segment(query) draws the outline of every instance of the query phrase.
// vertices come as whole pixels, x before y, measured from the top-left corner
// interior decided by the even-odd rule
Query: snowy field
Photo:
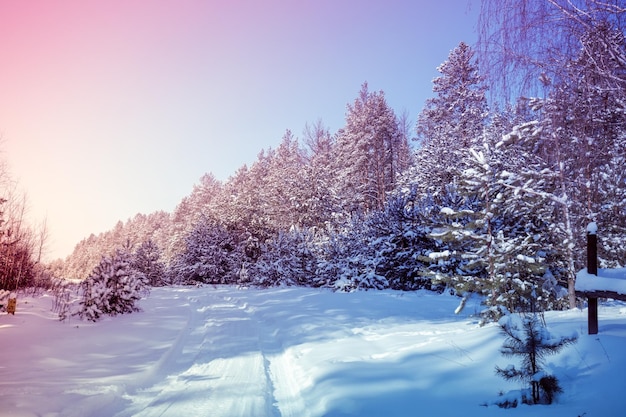
[[[258,290],[242,290],[230,287],[176,287],[154,289],[149,298],[141,302],[142,312],[111,318],[95,323],[72,320],[61,324],[51,310],[53,297],[19,298],[16,316],[0,315],[0,416],[84,417],[95,416],[209,416],[213,417],[422,416],[620,416],[626,408],[626,304],[613,302],[600,305],[600,335],[586,335],[586,311],[551,312],[546,316],[550,331],[566,334],[577,331],[580,341],[549,360],[549,370],[559,377],[565,392],[552,406],[523,406],[507,410],[484,405],[497,399],[498,393],[520,388],[495,375],[494,365],[505,366],[513,361],[498,354],[504,338],[495,324],[481,327],[471,315],[481,307],[470,302],[460,316],[452,314],[459,300],[450,296],[427,293],[361,292],[348,294],[301,288]]]

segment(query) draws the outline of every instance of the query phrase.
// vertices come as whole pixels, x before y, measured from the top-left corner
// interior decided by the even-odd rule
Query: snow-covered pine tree
[[[472,49],[462,41],[449,55],[447,60],[436,69],[442,74],[433,80],[433,92],[437,95],[427,100],[424,109],[418,117],[417,130],[420,145],[416,152],[414,164],[404,177],[408,176],[408,181],[419,184],[423,197],[427,195],[436,198],[443,192],[445,187],[453,183],[463,168],[459,166],[467,150],[480,139],[487,119],[488,113],[484,87]]]
[[[280,286],[306,286],[313,285],[317,262],[313,245],[313,236],[311,232],[294,227],[288,231],[279,231],[276,237],[267,241],[261,245],[261,254],[257,261],[249,267],[248,273],[252,284],[263,287]]]
[[[133,259],[133,266],[138,272],[142,273],[150,286],[161,286],[165,285],[165,265],[161,260],[161,251],[152,240],[147,240],[140,245],[135,252]]]
[[[501,149],[510,148],[518,148],[523,155],[533,155],[529,162],[509,167],[507,173],[508,178],[507,187],[514,191],[515,195],[530,201],[538,198],[542,203],[541,207],[551,207],[552,211],[551,215],[546,214],[542,216],[543,221],[548,223],[544,233],[548,233],[547,240],[551,243],[546,254],[546,262],[550,265],[551,273],[557,280],[568,288],[568,302],[571,307],[575,300],[574,289],[575,267],[574,260],[575,234],[573,226],[572,200],[568,191],[565,164],[556,162],[563,159],[562,151],[556,143],[553,148],[548,145],[551,141],[543,135],[553,136],[543,131],[541,123],[534,121],[514,127],[510,133],[506,134],[496,146]],[[556,160],[552,158],[557,153]]]
[[[503,306],[507,311],[533,311],[554,307],[557,301],[550,285],[545,285],[544,277],[548,272],[547,255],[555,251],[551,239],[551,227],[555,209],[551,200],[535,194],[521,196],[517,191],[518,178],[509,170],[534,169],[533,156],[513,147],[495,147],[486,137],[482,149],[470,150],[471,156],[468,168],[463,173],[459,188],[461,193],[480,202],[480,209],[472,213],[472,221],[465,225],[463,236],[471,242],[469,250],[462,255],[469,260],[467,267],[470,271],[484,271],[477,283],[481,293],[486,296],[486,304],[491,307]],[[538,176],[535,182],[536,187],[543,189],[551,182],[549,176]],[[499,311],[494,309],[495,317],[499,317]]]
[[[377,261],[375,267],[378,275],[384,276],[392,289],[402,290],[433,289],[431,278],[424,277],[422,273],[426,265],[423,258],[431,241],[427,237],[427,230],[422,222],[420,210],[413,204],[415,189],[413,192],[395,193],[390,196],[383,211],[374,211],[368,217],[366,222],[368,234],[366,240],[368,250]]]
[[[626,116],[623,110],[626,94],[626,69],[623,64],[626,52],[623,33],[615,30],[610,22],[595,22],[581,38],[581,51],[578,57],[572,59],[546,99],[532,101],[533,108],[541,110],[539,123],[531,128],[523,126],[508,135],[504,142],[516,141],[542,160],[543,168],[517,173],[526,179],[519,184],[519,190],[526,195],[537,193],[537,186],[528,181],[546,173],[554,179],[554,186],[546,193],[559,208],[552,231],[554,241],[560,241],[566,253],[567,266],[563,268],[562,278],[556,274],[558,279],[567,280],[569,305],[574,308],[576,301],[574,289],[575,272],[584,266],[584,227],[590,221],[602,222],[607,230],[602,246],[619,258],[623,247],[619,242],[626,231],[626,225],[621,219],[619,206],[624,194],[623,170],[614,165],[625,159],[625,137]],[[548,78],[543,81],[550,86]]]
[[[459,256],[464,250],[454,229],[462,229],[464,223],[468,221],[467,214],[473,212],[475,202],[460,195],[457,189],[458,181],[465,168],[463,164],[470,147],[481,140],[488,114],[484,87],[472,49],[463,42],[449,54],[448,60],[437,68],[441,75],[433,81],[433,91],[437,95],[427,101],[424,109],[418,118],[417,131],[420,145],[415,154],[412,166],[404,172],[399,181],[395,194],[404,195],[406,207],[412,207],[413,212],[419,212],[426,235],[431,236],[423,246],[423,253],[416,253],[417,259],[429,267],[423,269],[421,274],[439,284],[445,282],[461,291],[462,283],[457,279],[467,261]]]
[[[133,268],[132,261],[132,256],[127,250],[119,249],[111,256],[104,256],[86,280],[81,283],[82,298],[78,315],[92,321],[97,321],[103,315],[113,315],[129,313],[139,310],[136,303],[150,291],[144,275]]]
[[[305,155],[298,142],[291,131],[287,130],[275,151],[270,153],[270,157],[267,175],[264,179],[263,186],[267,199],[266,203],[267,213],[263,213],[270,220],[273,231],[287,231],[293,227],[302,227],[305,218],[309,217],[303,186],[305,182]]]
[[[369,221],[369,216],[355,216],[350,219],[350,223],[343,229],[333,231],[330,235],[327,243],[320,257],[318,272],[332,288],[338,291],[348,291],[389,288],[389,283],[383,272],[379,267],[385,263],[384,254],[384,239],[373,230]]]
[[[126,222],[118,222],[113,230],[106,231],[98,235],[93,234],[79,242],[75,247],[71,255],[64,260],[60,269],[59,276],[68,277],[78,279],[89,275],[90,273],[100,261],[103,254],[112,254],[116,248],[120,247],[128,242],[138,244],[147,240],[152,240],[157,246],[163,250],[163,259],[166,263],[171,259],[170,255],[175,252],[175,244],[179,226],[172,227],[170,212],[158,211],[147,215],[139,213]],[[180,214],[177,207],[176,218]],[[179,207],[183,206],[182,202]]]
[[[191,194],[183,198],[172,213],[170,225],[167,245],[160,246],[168,257],[170,259],[184,251],[186,246],[186,238],[197,223],[204,217],[223,217],[223,206],[219,206],[226,198],[224,195],[224,185],[211,174],[207,173],[201,177],[198,183],[194,185]]]
[[[176,257],[170,266],[169,273],[173,282],[192,283],[225,284],[238,282],[243,256],[243,246],[239,245],[232,232],[226,229],[215,220],[203,217],[195,226],[186,239],[186,250]]]
[[[426,266],[422,272],[422,276],[430,278],[437,285],[444,285],[454,290],[458,295],[476,291],[476,283],[484,274],[484,270],[471,270],[469,266],[470,261],[464,254],[471,252],[473,243],[468,237],[472,232],[464,230],[474,220],[474,213],[480,211],[481,205],[480,200],[473,196],[466,196],[459,192],[458,186],[448,185],[435,197],[425,197],[422,201],[425,206],[424,212],[429,214],[424,217],[424,226],[426,230],[426,236],[429,241],[426,245],[425,253],[418,257]]]
[[[340,195],[347,213],[365,213],[371,210],[380,209],[384,206],[387,192],[392,190],[398,175],[405,167],[401,165],[408,160],[406,138],[401,132],[396,115],[386,102],[383,91],[370,93],[366,82],[361,87],[359,96],[353,103],[348,105],[345,127],[337,133],[335,168]]]
[[[429,235],[434,243],[431,247],[429,272],[436,282],[443,282],[455,289],[457,293],[476,292],[486,296],[485,302],[489,308],[485,313],[491,318],[497,318],[505,311],[532,311],[560,307],[563,291],[556,283],[555,275],[560,278],[566,256],[554,238],[560,228],[554,225],[557,208],[551,194],[554,184],[554,175],[544,169],[543,162],[530,149],[508,142],[499,140],[502,131],[509,127],[498,118],[494,118],[494,123],[484,133],[482,144],[469,150],[463,164],[465,168],[459,176],[456,186],[447,186],[444,196],[449,203],[438,206],[438,213],[433,213],[429,223],[433,229]],[[532,188],[533,192],[523,193],[519,190]],[[533,123],[527,129],[532,130]]]
[[[219,215],[220,223],[229,230],[234,231],[236,235],[240,236],[239,241],[251,237],[261,242],[275,235],[276,231],[275,224],[275,219],[270,218],[270,204],[274,200],[269,194],[270,188],[266,185],[270,176],[272,159],[275,151],[271,150],[262,150],[258,155],[256,160],[251,167],[243,166],[226,182],[222,199],[219,204]]]
[[[335,139],[320,121],[310,126],[308,124],[305,129],[305,143],[309,152],[305,152],[306,163],[302,171],[303,177],[297,194],[302,211],[301,218],[301,228],[314,228],[318,234],[331,227],[342,223],[342,203],[339,197],[338,188],[335,178],[333,162],[335,155]]]

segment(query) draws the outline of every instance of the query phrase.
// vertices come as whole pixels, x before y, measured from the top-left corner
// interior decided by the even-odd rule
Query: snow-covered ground
[[[613,302],[600,305],[600,334],[587,336],[586,311],[549,312],[546,317],[551,332],[567,334],[579,332],[579,342],[550,359],[550,371],[558,376],[565,391],[556,404],[549,406],[524,406],[507,410],[483,406],[495,400],[499,392],[520,388],[495,376],[494,365],[505,366],[513,361],[498,354],[504,338],[495,324],[480,327],[471,314],[481,307],[470,301],[461,315],[453,315],[459,300],[450,296],[427,293],[373,292],[341,293],[299,288],[260,290],[242,290],[230,287],[178,287],[154,289],[149,298],[141,302],[143,312],[111,318],[95,323],[78,321],[60,322],[51,311],[52,297],[19,297],[16,316],[0,315],[0,416],[86,417],[91,416],[193,416],[262,417],[470,415],[537,416],[621,416],[626,408],[626,304]]]

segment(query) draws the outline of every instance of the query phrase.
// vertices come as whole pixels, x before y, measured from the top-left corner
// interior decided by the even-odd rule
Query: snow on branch
[[[517,194],[523,192],[545,198],[558,204],[564,205],[568,205],[568,197],[566,194],[560,197],[548,192],[541,191],[537,191],[531,188],[516,186],[510,184],[502,183],[503,186],[514,190],[514,193]]]

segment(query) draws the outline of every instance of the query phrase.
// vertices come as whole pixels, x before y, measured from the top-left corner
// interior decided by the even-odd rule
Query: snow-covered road
[[[50,310],[52,297],[21,298],[16,316],[0,315],[0,334],[3,343],[0,366],[0,416],[89,417],[259,416],[268,417],[372,416],[455,415],[462,414],[500,415],[504,410],[479,405],[494,399],[499,391],[518,388],[494,376],[494,366],[509,361],[498,354],[503,340],[496,325],[481,327],[469,315],[480,307],[471,301],[461,317],[453,314],[458,298],[430,293],[368,292],[345,294],[302,288],[243,290],[230,287],[181,287],[154,289],[149,299],[142,301],[143,312],[111,318],[95,323],[74,320],[61,324]],[[584,337],[585,312],[578,310],[547,315],[554,329],[581,332],[581,342],[555,359],[553,367],[566,387],[563,404],[550,408],[551,416],[603,415],[624,404],[619,385],[604,382],[626,370],[626,359],[622,359],[623,342],[626,338],[626,306],[619,304],[601,308],[601,336]],[[598,398],[601,391],[603,402],[586,406]],[[536,411],[530,408],[518,415],[530,415]]]
[[[189,320],[182,329],[175,342],[157,366],[161,374],[168,373],[167,377],[152,386],[124,395],[132,404],[117,416],[131,416],[144,417],[193,415],[269,417],[279,415],[275,407],[268,367],[269,363],[264,353],[260,325],[245,303],[217,290],[209,293],[203,291],[200,295],[188,294]]]

